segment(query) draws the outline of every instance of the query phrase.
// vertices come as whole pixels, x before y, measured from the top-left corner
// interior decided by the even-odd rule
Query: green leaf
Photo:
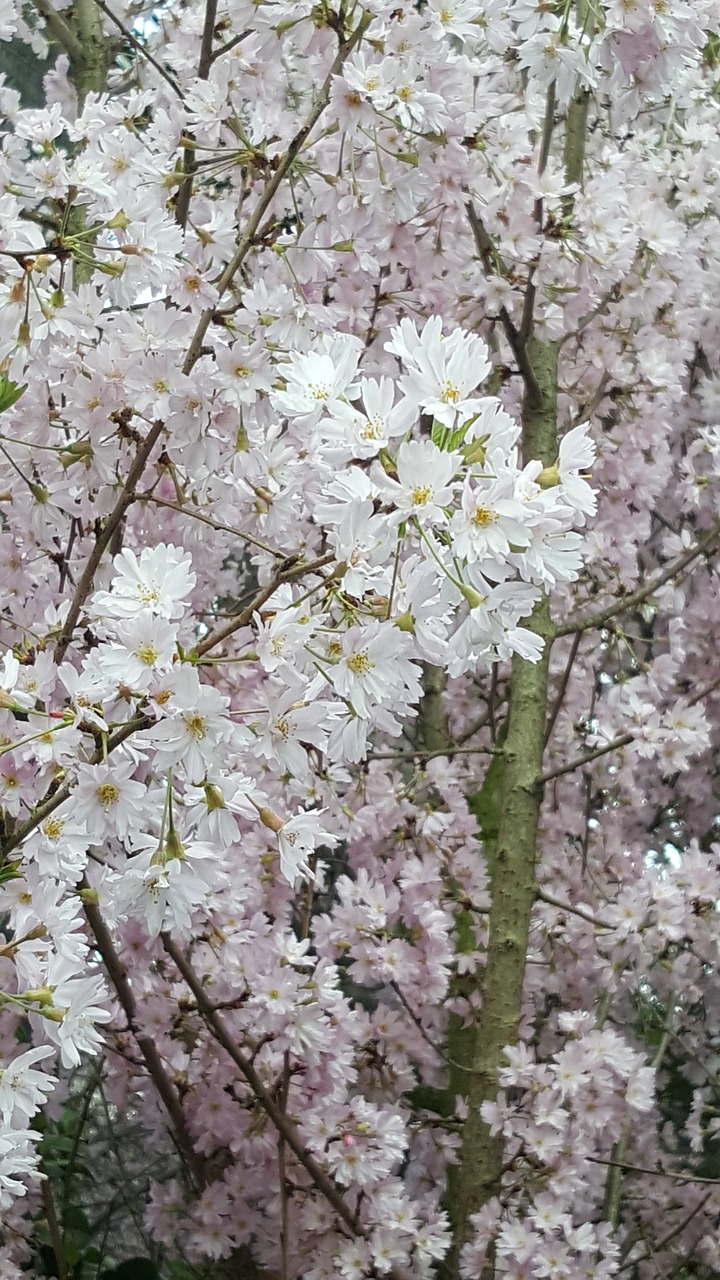
[[[450,452],[456,449],[461,445],[464,438],[466,428],[465,424],[453,431],[441,423],[434,419],[431,430],[431,439],[434,444],[444,452]]]
[[[26,390],[26,385],[21,386],[9,379],[4,375],[0,375],[0,413],[4,412],[17,402]]]

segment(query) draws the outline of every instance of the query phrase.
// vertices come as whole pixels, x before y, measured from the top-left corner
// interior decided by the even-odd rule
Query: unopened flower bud
[[[36,1002],[42,1005],[52,1005],[53,992],[51,988],[47,986],[28,990],[22,993],[22,999],[31,1002]]]
[[[41,1010],[43,1016],[47,1019],[57,1023],[62,1023],[68,1011],[69,1010],[61,1008],[54,1008],[50,1009],[45,1009]]]
[[[106,224],[106,229],[113,229],[126,230],[129,224],[129,220],[123,211],[119,210]]]
[[[125,270],[126,264],[112,260],[107,262],[95,262],[95,268],[104,274],[112,276],[119,276],[123,274]]]
[[[467,584],[462,584],[461,589],[463,596],[470,606],[471,609],[476,608],[484,604],[487,598],[479,593],[474,588]]]
[[[555,486],[560,483],[560,476],[558,464],[556,463],[551,466],[545,467],[541,472],[537,478],[537,484],[542,488],[547,488]]]
[[[412,614],[409,610],[393,619],[393,623],[400,631],[415,635],[415,626]]]
[[[203,787],[205,795],[208,812],[212,812],[221,809],[227,808],[226,803],[221,791],[215,786],[209,783],[204,783]]]
[[[262,823],[268,828],[277,833],[284,827],[284,821],[270,809],[263,806],[258,809],[258,815]]]

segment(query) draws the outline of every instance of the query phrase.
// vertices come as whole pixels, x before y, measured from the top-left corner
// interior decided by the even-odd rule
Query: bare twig
[[[54,655],[57,664],[61,662],[69,646],[83,606],[93,587],[95,576],[103,556],[116,530],[120,525],[128,509],[136,497],[135,489],[153,450],[165,427],[164,421],[158,420],[153,425],[145,439],[139,447],[131,465],[121,492],[112,511],[103,524],[76,588]]]
[[[560,683],[557,694],[548,717],[545,735],[546,748],[553,732],[555,724],[566,694],[570,678],[581,640],[581,633],[577,632],[574,636],[570,652]]]
[[[538,785],[543,785],[556,778],[574,771],[602,756],[629,744],[634,741],[634,734],[625,734],[605,745],[589,752],[584,756],[556,768],[540,776],[538,780]]]
[[[165,949],[195,997],[198,1010],[212,1036],[233,1061],[277,1131],[308,1174],[316,1187],[329,1203],[352,1236],[367,1234],[355,1221],[355,1217],[334,1180],[321,1166],[303,1143],[295,1124],[287,1115],[263,1082],[249,1057],[238,1047],[207,996],[203,984],[185,955],[175,943],[168,933],[162,932],[160,936]]]
[[[499,314],[501,322],[519,370],[528,391],[534,398],[539,399],[541,394],[534,371],[528,358],[525,342],[505,306],[501,306]],[[492,257],[494,250],[493,243],[472,203],[468,201],[466,208],[469,220],[480,258],[487,272],[491,272],[493,268]]]
[[[371,14],[365,14],[355,30],[346,41],[341,42],[338,52],[305,122],[295,135],[260,197],[243,233],[240,237],[233,255],[216,283],[218,297],[222,297],[231,284],[254,243],[256,232],[267,210],[327,105],[334,80],[340,74],[343,65],[349,55],[362,38],[371,20]],[[215,305],[205,311],[200,317],[183,366],[183,373],[190,373],[201,354],[205,336],[216,311]]]
[[[285,560],[289,558],[288,553],[276,550],[253,535],[244,531],[214,520],[196,510],[158,498],[151,493],[138,495],[138,500],[167,508],[197,520],[218,531],[226,532],[243,540],[276,558]]]
[[[607,608],[585,618],[571,619],[566,623],[555,627],[553,635],[557,637],[578,632],[582,632],[602,626],[611,619],[643,602],[659,588],[671,580],[697,558],[708,553],[720,535],[720,524],[716,524],[711,530],[692,547],[674,560],[660,572],[650,579],[635,591],[620,598]]]
[[[184,103],[184,95],[177,81],[155,58],[146,47],[134,34],[112,11],[102,0],[95,0],[96,4],[105,15],[120,31],[131,46],[142,55],[145,59],[169,85]]]
[[[153,1039],[139,1030],[135,997],[124,965],[115,949],[110,932],[96,903],[86,900],[83,904],[86,917],[107,973],[125,1014],[127,1022],[140,1051],[149,1074],[169,1116],[178,1149],[197,1188],[202,1188],[205,1178],[202,1158],[196,1153],[190,1136],[177,1092],[165,1067]],[[81,889],[90,887],[84,879],[80,885]]]
[[[703,1209],[714,1193],[708,1191],[693,1209],[689,1211],[681,1221],[656,1243],[652,1255],[649,1251],[643,1255],[628,1262],[619,1268],[618,1274],[635,1267],[661,1250],[686,1228],[695,1216]]]
[[[485,746],[474,747],[462,746],[450,746],[445,748],[432,750],[413,750],[405,752],[376,752],[369,756],[367,760],[409,760],[418,759],[422,761],[441,756],[449,756],[461,754],[478,754],[495,755],[502,754],[502,749]]]
[[[57,1270],[56,1274],[60,1280],[67,1280],[68,1274],[62,1231],[57,1215],[50,1179],[45,1178],[42,1182],[42,1200],[53,1254]]]
[[[573,914],[596,927],[604,930],[613,931],[616,927],[579,908],[561,900],[557,899],[540,888],[535,891],[537,899],[559,910]]]

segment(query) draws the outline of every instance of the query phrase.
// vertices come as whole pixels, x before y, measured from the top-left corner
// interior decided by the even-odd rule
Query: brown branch
[[[589,752],[584,757],[578,758],[566,764],[541,775],[538,779],[538,785],[543,785],[556,778],[569,773],[611,752],[629,744],[634,741],[634,734],[624,734],[605,745]]]
[[[217,0],[206,0],[206,4],[201,44],[201,49],[197,75],[199,79],[207,80],[212,62],[212,47],[217,16]]]
[[[211,60],[213,62],[234,48],[247,38],[252,33],[250,29],[247,29],[227,41],[212,53]]]
[[[182,160],[184,177],[178,191],[175,203],[176,222],[184,229],[187,225],[195,175],[199,166],[196,153],[193,149],[185,149]],[[201,49],[198,66],[198,78],[207,81],[212,61],[212,46],[217,14],[217,0],[206,0],[206,4],[201,42]],[[189,140],[193,140],[191,134]]]
[[[198,511],[156,497],[150,493],[138,495],[138,500],[144,502],[151,502],[155,505],[167,508],[197,520],[218,531],[229,533],[245,541],[276,558],[285,560],[289,558],[288,553],[276,550],[254,536],[244,531],[214,520]]]
[[[164,421],[158,420],[153,425],[145,439],[138,449],[114,508],[105,521],[86,564],[77,586],[54,653],[55,663],[60,664],[69,646],[83,606],[93,587],[95,576],[103,556],[115,532],[119,527],[128,509],[136,497],[135,488],[141,477],[151,454],[165,427]]]
[[[418,759],[422,761],[441,756],[449,756],[461,754],[480,754],[497,755],[502,754],[502,749],[485,746],[474,747],[462,746],[449,746],[444,748],[432,750],[412,750],[405,752],[378,752],[368,756],[368,760],[409,760]]]
[[[542,397],[535,374],[528,357],[524,339],[514,323],[506,307],[502,306],[499,313],[501,322],[519,370],[529,394],[538,400]],[[493,270],[492,256],[494,252],[494,245],[471,201],[466,204],[467,213],[480,258],[487,273]],[[507,274],[503,267],[503,274]]]
[[[136,1002],[126,969],[114,946],[110,932],[96,903],[86,900],[83,904],[87,920],[106,970],[153,1083],[164,1105],[172,1125],[176,1144],[197,1189],[201,1189],[206,1181],[202,1159],[195,1151],[178,1095],[152,1037],[142,1033],[138,1027]],[[90,889],[87,881],[83,878],[79,888]]]
[[[356,29],[346,41],[341,42],[338,52],[306,120],[289,144],[288,148],[262,193],[231,258],[218,280],[216,286],[219,298],[227,291],[254,243],[255,235],[264,215],[304,145],[309,135],[325,109],[335,77],[339,75],[346,59],[362,38],[371,20],[371,15],[365,14]],[[183,366],[183,373],[190,373],[201,354],[205,336],[216,311],[215,305],[205,311],[200,317]]]
[[[173,90],[184,103],[184,96],[181,88],[173,76],[160,64],[143,44],[112,11],[102,0],[95,0],[96,4],[105,15],[120,31],[131,46],[144,57],[147,62],[151,65]]]
[[[54,7],[50,0],[32,0],[32,4],[44,20],[51,37],[60,44],[73,62],[78,63],[82,60],[83,50],[81,42],[66,20]]]
[[[281,584],[316,571],[335,559],[334,553],[328,553],[312,561],[297,566],[284,564],[288,567],[279,566],[267,585],[261,589],[245,609],[233,616],[223,625],[217,628],[212,632],[194,648],[189,656],[193,660],[203,656],[213,648],[250,622],[254,614],[273,594]]]
[[[368,1233],[356,1223],[354,1213],[347,1204],[336,1183],[311,1154],[299,1136],[296,1125],[284,1112],[261,1079],[252,1062],[235,1043],[222,1020],[207,997],[202,983],[187,958],[167,933],[163,932],[160,936],[165,949],[195,997],[198,1010],[212,1036],[233,1061],[278,1133],[306,1171],[314,1184],[335,1211],[352,1236],[364,1236]]]
[[[50,1181],[46,1177],[42,1182],[42,1200],[53,1254],[55,1261],[58,1280],[67,1280],[68,1274],[62,1230],[58,1219]]]
[[[599,928],[613,932],[616,926],[603,921],[590,913],[568,903],[557,899],[540,888],[536,889],[536,896],[538,900],[546,904],[564,912],[568,912]]]
[[[574,636],[569,656],[560,683],[557,694],[548,717],[545,734],[545,746],[546,748],[552,735],[556,721],[566,694],[572,670],[577,654],[581,640],[581,633],[577,632]]]
[[[720,534],[720,524],[716,524],[713,529],[697,542],[694,546],[671,562],[668,566],[632,593],[622,597],[607,608],[585,618],[571,619],[566,623],[554,628],[554,637],[580,632],[603,626],[609,620],[643,602],[658,589],[687,567],[697,558],[708,553]]]
[[[654,1170],[650,1168],[632,1165],[623,1161],[619,1162],[586,1155],[585,1157],[589,1162],[609,1167],[618,1167],[627,1172],[636,1173],[646,1176],[667,1178],[686,1183],[694,1183],[710,1185],[720,1185],[720,1178],[711,1178],[663,1170]]]
[[[695,1216],[705,1207],[713,1193],[709,1190],[697,1204],[682,1220],[657,1242],[652,1253],[648,1252],[638,1258],[626,1263],[619,1268],[618,1274],[631,1268],[635,1268],[639,1263],[646,1260],[655,1255],[686,1228]]]

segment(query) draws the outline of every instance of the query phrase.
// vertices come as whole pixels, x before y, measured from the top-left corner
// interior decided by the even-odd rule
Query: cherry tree
[[[172,1175],[151,1180],[143,1222],[158,1247],[192,1274],[292,1280],[705,1277],[720,1273],[717,1170],[720,845],[717,790],[720,501],[718,167],[720,6],[715,0],[420,0],[418,4],[223,0],[147,6],[99,0],[3,0],[0,35],[49,62],[40,109],[3,83],[0,312],[0,851],[0,1276],[32,1273],[36,1233],[45,1230],[58,1276],[69,1275],[62,1202],[42,1151],[42,1114],[55,1115],[88,1061],[117,1111],[137,1109],[150,1145],[175,1152]]]

